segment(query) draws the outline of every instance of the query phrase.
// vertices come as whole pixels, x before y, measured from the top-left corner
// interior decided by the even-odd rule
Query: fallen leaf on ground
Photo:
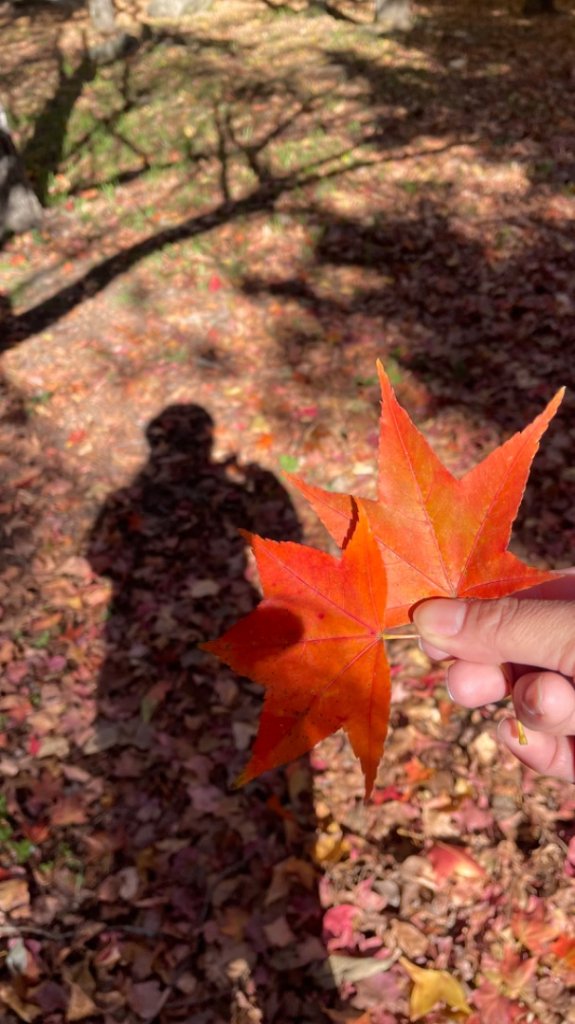
[[[464,849],[444,843],[437,843],[427,852],[427,856],[433,867],[435,875],[439,878],[451,878],[455,876],[460,878],[473,879],[485,878],[486,872]]]
[[[152,1020],[160,1011],[165,1002],[170,990],[167,988],[162,990],[159,983],[153,980],[132,984],[128,992],[128,1002],[130,1006],[138,1016],[143,1020]]]
[[[362,1013],[358,1014],[352,1010],[337,1011],[326,1008],[324,1011],[327,1017],[335,1024],[371,1024],[371,1017],[369,1013]]]
[[[294,881],[304,886],[307,890],[312,891],[315,883],[316,873],[312,864],[308,861],[291,856],[273,866],[271,884],[266,894],[265,901],[266,906],[288,895]]]
[[[421,968],[402,957],[399,961],[411,978],[414,983],[410,999],[410,1018],[413,1022],[424,1016],[439,1004],[444,1004],[454,1011],[468,1014],[472,1012],[467,1002],[464,990],[460,983],[446,971]]]
[[[315,981],[325,989],[334,988],[346,982],[351,984],[376,974],[390,970],[397,961],[396,955],[385,958],[367,957],[357,957],[333,954],[311,971]]]
[[[27,881],[22,878],[11,878],[0,882],[0,911],[11,914],[11,916],[20,918],[29,916],[30,895]]]
[[[89,995],[75,982],[70,982],[70,996],[66,1013],[66,1021],[70,1023],[83,1020],[98,1013],[98,1008]]]
[[[13,1010],[20,1020],[30,1024],[37,1020],[42,1012],[38,1006],[21,999],[17,992],[8,983],[0,984],[0,1003]]]
[[[561,962],[561,966],[565,967],[571,971],[575,971],[575,937],[564,935],[560,935],[551,945],[551,951],[556,958]]]
[[[529,951],[537,955],[545,954],[549,951],[551,943],[557,938],[560,931],[560,926],[558,922],[547,918],[544,903],[540,901],[532,913],[527,913],[523,911],[517,911],[512,915],[511,926],[514,935]]]
[[[477,1018],[477,1024],[520,1024],[528,1019],[531,1024],[539,1024],[530,1016],[526,1017],[524,1007],[520,1004],[511,1000],[504,995],[489,981],[483,981],[480,987],[473,992],[472,1001],[479,1010],[479,1014]],[[476,1017],[474,1013],[468,1024],[476,1023]]]

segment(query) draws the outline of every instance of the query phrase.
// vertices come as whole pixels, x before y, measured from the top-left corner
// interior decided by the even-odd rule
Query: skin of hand
[[[424,651],[434,659],[455,659],[448,669],[447,684],[452,699],[464,706],[472,708],[501,700],[511,693],[516,715],[523,725],[527,744],[520,744],[516,719],[507,719],[500,723],[499,736],[518,759],[537,772],[573,782],[575,778],[575,568],[558,579],[511,597],[486,601],[466,601],[437,598],[424,602],[414,610],[413,621],[420,635]]]

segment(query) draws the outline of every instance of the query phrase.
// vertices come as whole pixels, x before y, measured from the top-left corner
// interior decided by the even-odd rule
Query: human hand
[[[524,764],[541,773],[575,782],[575,569],[571,574],[513,597],[490,601],[470,601],[435,599],[424,602],[415,610],[413,618],[427,654],[434,659],[455,658],[448,670],[447,685],[453,700],[470,708],[501,700],[511,692],[517,717],[523,725],[527,744],[520,743],[517,721],[508,718],[499,726],[499,735],[508,747]]]

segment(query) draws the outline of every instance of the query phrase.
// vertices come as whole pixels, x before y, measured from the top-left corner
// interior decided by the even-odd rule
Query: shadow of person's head
[[[214,422],[209,413],[200,406],[189,404],[174,404],[166,408],[147,425],[145,433],[150,449],[150,460],[160,460],[178,453],[185,454],[188,459],[200,467],[210,462],[213,444]]]

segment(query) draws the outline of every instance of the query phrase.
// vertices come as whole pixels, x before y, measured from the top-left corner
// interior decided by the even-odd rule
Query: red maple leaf
[[[338,729],[344,728],[366,776],[366,795],[371,793],[388,726],[390,698],[390,676],[383,638],[387,588],[381,556],[366,517],[360,512],[349,543],[340,559],[302,545],[269,541],[256,536],[250,537],[265,597],[258,607],[217,640],[202,645],[240,673],[262,684],[267,689],[259,730],[249,763],[240,780],[245,782],[310,750],[315,744]]]
[[[294,480],[344,551],[340,560],[304,546],[249,537],[254,551],[265,596],[258,608],[219,639],[202,646],[267,688],[263,712],[251,759],[240,781],[246,781],[310,750],[317,742],[343,726],[365,772],[367,795],[372,789],[387,730],[389,716],[390,678],[384,647],[384,629],[407,622],[414,603],[433,596],[496,598],[553,578],[552,574],[527,566],[507,550],[511,529],[539,441],[562,398],[561,390],[536,419],[458,480],[446,469],[398,403],[383,368],[379,365],[382,395],[378,502],[328,492]]]
[[[389,604],[386,615],[386,627],[408,623],[410,608],[417,602],[432,596],[480,598],[497,598],[554,578],[551,574],[528,566],[506,549],[531,465],[541,437],[561,401],[564,389],[560,390],[547,407],[530,425],[493,451],[459,480],[446,469],[398,402],[382,365],[377,363],[382,392],[382,408],[380,425],[378,501],[371,501],[323,490],[292,477],[292,483],[303,493],[339,546],[345,546],[359,506],[364,508],[381,550],[388,578]]]

